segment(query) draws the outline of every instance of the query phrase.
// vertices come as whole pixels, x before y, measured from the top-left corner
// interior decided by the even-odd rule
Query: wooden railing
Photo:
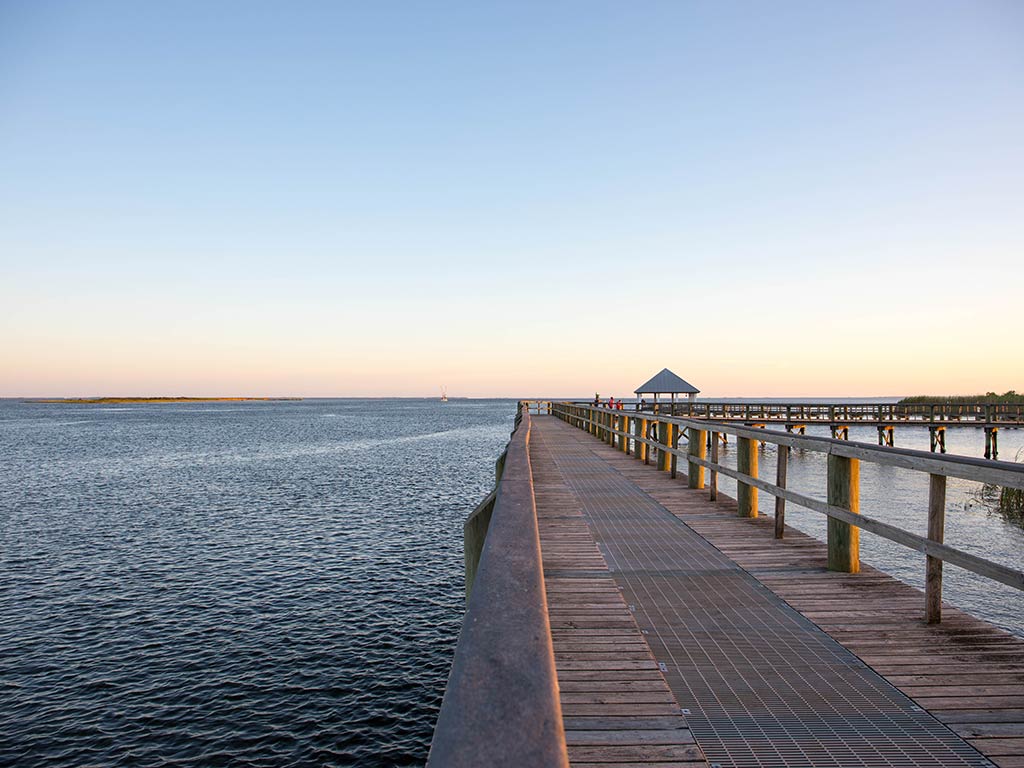
[[[925,615],[929,624],[941,621],[942,566],[945,562],[1024,591],[1024,572],[954,548],[944,543],[946,480],[950,477],[1024,490],[1024,464],[946,455],[819,437],[805,436],[746,426],[626,410],[615,410],[568,402],[553,402],[550,413],[649,463],[652,449],[657,452],[658,467],[675,475],[679,459],[686,463],[689,488],[705,488],[705,470],[710,471],[710,498],[718,499],[718,475],[729,476],[737,481],[737,503],[741,517],[758,516],[758,489],[775,496],[775,537],[783,537],[786,502],[824,514],[828,519],[828,567],[833,570],[855,573],[859,570],[859,530],[864,530],[926,555]],[[859,465],[860,460],[929,474],[928,536],[921,536],[859,513]],[[827,502],[787,489],[788,454],[794,448],[827,454]],[[758,477],[758,445],[759,441],[779,446],[775,483]],[[718,458],[719,435],[733,435],[737,443],[737,470],[723,465]],[[711,459],[706,458],[707,437],[710,431]],[[677,447],[681,436],[688,442],[685,451]]]
[[[513,435],[497,467],[496,488],[466,521],[467,608],[428,758],[428,766],[460,768],[487,766],[567,768],[568,763],[547,608],[529,453],[530,415],[520,403]]]
[[[929,403],[902,404],[898,403],[800,403],[732,402],[698,400],[691,401],[647,403],[645,410],[661,415],[672,415],[698,419],[824,423],[920,423],[967,422],[975,425],[1024,424],[1024,404],[1004,404],[981,403],[963,404]],[[625,409],[636,410],[639,404],[634,400],[624,403]],[[593,405],[585,402],[573,402],[577,405]]]

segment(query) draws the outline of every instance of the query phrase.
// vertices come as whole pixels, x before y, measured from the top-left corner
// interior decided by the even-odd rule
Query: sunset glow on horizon
[[[1024,251],[1024,5],[996,2],[757,6],[746,4],[561,5],[357,7],[312,3],[295,12],[260,4],[155,6],[113,2],[5,4],[0,15],[0,397],[145,396],[438,396],[443,385],[451,397],[623,397],[664,366],[692,382],[704,397],[894,396],[1024,390],[1020,344]]]

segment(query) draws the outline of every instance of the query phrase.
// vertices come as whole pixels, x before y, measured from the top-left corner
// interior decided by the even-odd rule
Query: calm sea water
[[[86,406],[0,402],[0,765],[232,766],[419,765],[424,761],[463,612],[462,521],[493,484],[493,462],[506,442],[514,414],[513,401],[312,400],[296,402]],[[947,542],[1016,567],[1024,567],[1024,531],[977,504],[970,484],[950,482]],[[862,464],[862,511],[924,533],[927,480],[913,473]],[[1024,636],[1023,595],[948,566],[946,596],[954,603]],[[923,579],[923,557],[864,533],[862,558],[920,586]],[[824,496],[824,459],[818,454],[793,452],[789,485],[811,495]],[[980,429],[950,429],[949,450],[979,456],[983,447]],[[790,505],[788,521],[821,537],[824,520]],[[1001,435],[1001,457],[1011,460],[1024,443],[1024,431],[1005,431]],[[927,429],[897,429],[898,445],[927,448]],[[767,447],[761,457],[762,476],[774,476],[774,451]],[[874,442],[874,429],[851,430],[851,438]],[[762,493],[762,512],[771,513],[771,501]]]
[[[424,762],[464,608],[462,521],[493,485],[493,462],[507,440],[515,410],[511,401],[316,401],[103,406],[27,404],[0,400],[0,766],[227,766],[420,765]]]

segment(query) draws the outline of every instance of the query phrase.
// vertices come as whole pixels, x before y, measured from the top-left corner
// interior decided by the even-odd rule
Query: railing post
[[[985,427],[985,459],[998,460],[998,427]]]
[[[664,448],[668,448],[672,443],[672,436],[673,424],[664,420],[658,421],[658,441],[662,447],[659,447],[659,455],[658,466],[661,471],[670,471],[671,468],[670,455]]]
[[[737,471],[752,477],[757,477],[758,471],[758,456],[754,439],[745,437],[737,437]],[[758,489],[737,479],[737,491],[738,513],[740,517],[756,518],[758,514]]]
[[[827,503],[859,514],[859,460],[829,454],[827,462]],[[849,573],[859,573],[859,528],[844,521],[829,517],[827,529],[828,555],[828,569]]]
[[[778,444],[776,485],[782,489],[786,489],[788,465],[789,446]],[[776,496],[775,501],[775,521],[774,538],[779,539],[784,539],[785,517],[785,506],[786,500],[781,496]]]
[[[706,444],[706,430],[698,430],[691,426],[688,429],[688,455],[701,459],[705,458]],[[692,489],[704,489],[704,467],[693,462],[689,462],[688,467],[688,487]]]
[[[649,447],[646,442],[642,442],[638,439],[635,454],[638,460],[641,460],[645,465],[649,463]],[[646,441],[648,434],[648,420],[645,418],[640,418],[636,420],[637,422],[637,432],[638,438]]]
[[[711,462],[717,464],[719,460],[719,436],[718,432],[711,432]],[[711,469],[710,474],[710,500],[713,501],[717,500],[718,494],[718,473],[716,469]]]
[[[630,451],[630,418],[623,413],[620,417],[620,430],[624,433],[619,436],[621,450],[628,455]]]
[[[678,429],[678,425],[672,425],[670,440],[672,448],[677,450],[682,430]],[[670,473],[670,477],[674,480],[677,476],[677,455],[673,453],[669,455]]]
[[[937,543],[943,543],[946,494],[946,477],[942,475],[930,474],[928,521],[928,539]],[[926,559],[926,623],[940,623],[942,610],[942,583],[943,561],[939,558],[928,555]]]
[[[480,561],[485,540],[492,516],[496,497],[496,491],[492,491],[478,506],[464,523],[464,557],[466,602],[468,603]]]

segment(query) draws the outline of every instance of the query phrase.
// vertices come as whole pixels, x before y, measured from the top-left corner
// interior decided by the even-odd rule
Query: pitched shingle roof
[[[635,394],[648,393],[652,394],[691,393],[696,394],[700,391],[666,368],[635,390]]]

